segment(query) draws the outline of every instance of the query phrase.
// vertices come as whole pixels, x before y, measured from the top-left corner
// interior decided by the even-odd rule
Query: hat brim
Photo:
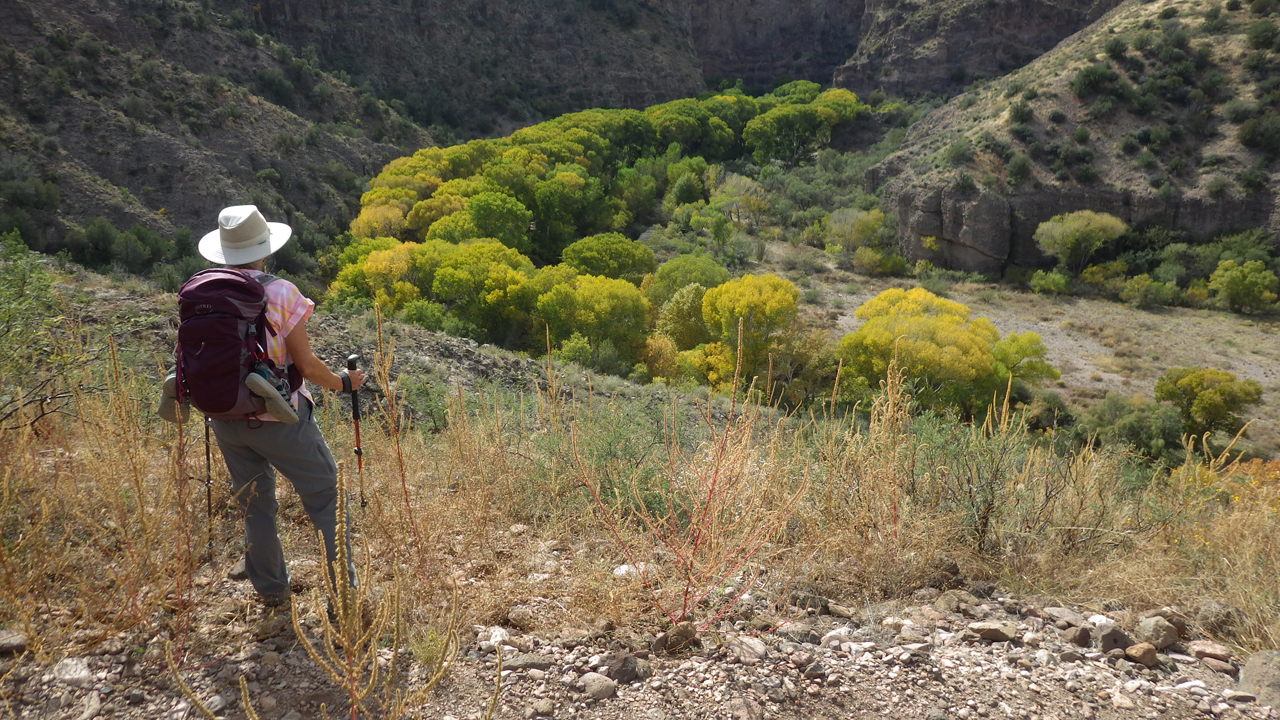
[[[283,223],[267,222],[270,233],[268,243],[241,249],[235,248],[226,248],[222,245],[220,230],[214,230],[203,236],[198,245],[198,251],[206,259],[215,263],[230,265],[241,265],[251,263],[264,258],[276,252],[288,242],[292,234],[291,226]]]

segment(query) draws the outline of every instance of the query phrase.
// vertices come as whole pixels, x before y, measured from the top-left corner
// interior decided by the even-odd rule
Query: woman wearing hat
[[[280,416],[261,414],[254,420],[212,420],[212,427],[231,477],[232,488],[244,513],[246,541],[244,568],[248,578],[266,606],[274,607],[287,603],[291,595],[290,580],[276,526],[275,469],[293,484],[314,527],[323,537],[328,568],[336,564],[336,465],[313,416],[313,402],[304,384],[292,397],[292,408],[279,397],[267,406]],[[277,334],[267,336],[267,356],[281,369],[292,363],[307,381],[335,391],[354,391],[362,385],[363,373],[358,369],[333,373],[311,350],[306,324],[315,305],[287,280],[277,279],[265,284],[268,319]],[[293,233],[287,224],[267,222],[255,205],[226,207],[219,215],[219,228],[202,237],[198,248],[202,256],[253,277],[263,274],[266,259],[286,244]],[[348,564],[349,581],[354,582],[354,565]],[[264,389],[250,387],[262,396]]]

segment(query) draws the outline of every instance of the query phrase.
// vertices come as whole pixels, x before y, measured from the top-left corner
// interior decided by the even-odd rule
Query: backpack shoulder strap
[[[272,282],[281,279],[277,276],[266,273],[263,273],[254,277],[264,288]],[[266,315],[266,309],[264,305],[262,316],[263,324],[268,333],[273,337],[277,336],[277,332],[270,322]]]

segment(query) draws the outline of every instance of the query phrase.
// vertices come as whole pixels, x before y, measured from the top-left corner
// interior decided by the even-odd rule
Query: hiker
[[[283,474],[293,485],[315,529],[323,536],[327,569],[336,566],[337,490],[335,462],[314,418],[312,398],[299,378],[290,397],[292,385],[267,372],[249,372],[244,382],[250,392],[263,399],[266,410],[241,419],[212,419],[212,428],[231,476],[232,488],[244,514],[245,538],[244,571],[265,605],[272,607],[287,605],[291,596],[290,580],[276,526],[275,470]],[[269,332],[258,332],[258,343],[274,366],[285,371],[291,364],[296,373],[282,372],[285,377],[298,375],[325,389],[353,392],[363,384],[363,373],[358,368],[333,373],[311,350],[306,324],[315,306],[293,283],[264,274],[267,258],[286,244],[293,231],[284,223],[268,223],[255,205],[226,207],[219,215],[219,228],[202,237],[198,251],[209,261],[222,264],[264,285]],[[354,563],[348,561],[348,581],[355,586]]]

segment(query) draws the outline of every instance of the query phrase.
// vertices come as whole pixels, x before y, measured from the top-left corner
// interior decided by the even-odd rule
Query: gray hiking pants
[[[212,422],[213,430],[231,476],[232,488],[243,512],[246,539],[245,566],[250,581],[257,592],[265,596],[287,597],[290,580],[277,530],[276,516],[278,508],[275,489],[275,470],[279,470],[292,484],[315,528],[322,535],[326,557],[326,577],[336,561],[336,517],[337,497],[336,464],[315,421],[311,402],[301,397],[297,424],[241,420]],[[348,562],[348,580],[354,585],[354,563]],[[347,543],[349,560],[351,556],[349,537]]]

